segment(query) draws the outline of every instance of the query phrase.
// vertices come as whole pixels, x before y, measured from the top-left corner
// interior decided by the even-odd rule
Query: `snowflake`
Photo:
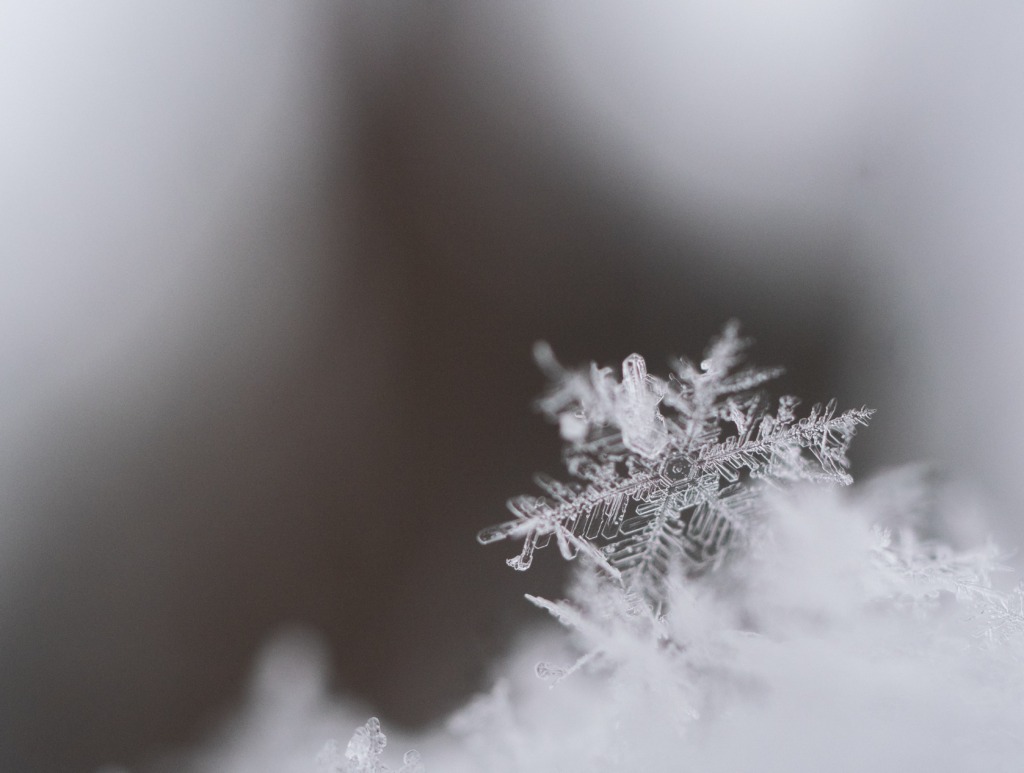
[[[803,480],[849,484],[847,449],[857,426],[866,424],[873,411],[863,408],[836,415],[835,401],[813,407],[805,418],[796,418],[797,398],[781,397],[773,414],[757,387],[782,373],[780,369],[740,368],[747,341],[739,337],[738,324],[731,322],[711,345],[699,366],[683,358],[674,363],[674,373],[666,380],[648,374],[644,358],[634,353],[623,361],[621,383],[610,369],[592,365],[588,371],[567,371],[558,364],[547,345],[539,344],[534,356],[554,385],[539,404],[541,412],[557,422],[566,445],[563,458],[574,481],[565,483],[538,474],[536,481],[545,496],[520,496],[508,501],[514,519],[479,532],[478,540],[485,544],[508,538],[524,538],[521,554],[507,562],[516,570],[528,570],[535,550],[555,541],[566,560],[584,553],[630,590],[656,600],[669,570],[698,571],[718,559],[750,519],[761,485]]]
[[[993,595],[986,599],[981,611],[988,624],[982,632],[983,636],[992,643],[1005,643],[1024,634],[1024,585],[1019,584],[1012,592],[1003,594]]]
[[[410,751],[404,755],[402,768],[393,769],[383,763],[380,759],[387,742],[386,735],[382,732],[379,720],[372,716],[365,725],[356,730],[342,754],[336,742],[328,742],[318,757],[319,766],[324,773],[424,773],[418,752]]]
[[[972,550],[956,550],[940,542],[922,541],[909,529],[901,529],[895,537],[889,530],[875,527],[876,545],[873,554],[879,578],[892,596],[925,605],[935,601],[943,592],[953,594],[958,600],[975,602],[986,609],[1002,606],[1005,613],[1010,611],[1005,605],[1006,595],[993,587],[991,574],[1010,570],[1000,561],[1004,557],[991,541],[982,547]]]

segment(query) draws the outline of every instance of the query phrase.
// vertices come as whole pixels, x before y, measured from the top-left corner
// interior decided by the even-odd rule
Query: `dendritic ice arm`
[[[608,367],[573,372],[558,364],[547,345],[537,347],[537,361],[553,383],[539,408],[558,424],[565,444],[564,457],[571,479],[567,484],[542,476],[536,480],[544,495],[515,497],[507,503],[514,519],[479,532],[481,544],[512,538],[524,540],[521,554],[507,562],[519,571],[530,567],[534,552],[554,540],[567,560],[583,553],[630,589],[657,597],[659,585],[674,567],[684,572],[697,570],[718,559],[737,533],[743,533],[759,486],[803,480],[849,484],[847,450],[857,427],[867,424],[872,411],[862,408],[837,414],[835,403],[814,406],[804,418],[796,418],[797,398],[783,397],[772,412],[758,388],[782,371],[741,366],[748,342],[739,337],[738,325],[731,322],[711,345],[699,365],[680,358],[668,380],[649,374],[644,359],[635,353],[624,359],[620,381]]]
[[[986,599],[982,607],[982,611],[986,624],[983,631],[983,636],[991,642],[1009,641],[1014,638],[1020,638],[1024,633],[1024,586],[1018,585],[1011,593],[1003,594]]]
[[[835,401],[824,407],[814,406],[807,417],[795,422],[790,413],[781,417],[764,414],[757,416],[744,415],[743,420],[736,420],[741,434],[728,437],[724,442],[708,444],[699,451],[697,461],[698,467],[719,475],[722,479],[734,482],[745,472],[755,478],[761,477],[776,480],[804,480],[848,484],[853,481],[847,470],[849,463],[846,453],[858,425],[867,425],[872,411],[862,408],[835,415]]]

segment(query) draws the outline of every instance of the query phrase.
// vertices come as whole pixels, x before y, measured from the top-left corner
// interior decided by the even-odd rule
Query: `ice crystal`
[[[991,576],[995,572],[1008,571],[997,548],[991,542],[982,547],[968,551],[956,551],[942,543],[919,540],[911,529],[900,530],[897,539],[888,530],[875,527],[878,542],[874,554],[880,576],[891,590],[892,595],[921,602],[935,599],[943,592],[952,594],[959,600],[974,602],[986,606],[1004,601],[1004,594],[993,588]]]
[[[565,444],[564,461],[573,480],[567,484],[539,474],[535,479],[544,496],[518,496],[507,503],[515,518],[479,532],[478,540],[485,544],[508,538],[523,538],[522,552],[507,563],[517,570],[529,569],[534,552],[554,539],[566,560],[583,553],[632,591],[657,599],[667,573],[675,567],[692,572],[708,566],[746,527],[761,485],[800,480],[849,484],[847,449],[857,426],[866,424],[872,412],[862,407],[837,415],[835,402],[814,406],[804,418],[796,418],[797,397],[781,397],[773,413],[757,387],[779,375],[781,370],[741,367],[746,345],[733,321],[711,345],[699,365],[680,357],[667,380],[649,374],[642,356],[633,353],[623,361],[621,382],[608,369],[592,365],[588,371],[572,372],[559,365],[546,345],[538,345],[535,357],[554,385],[540,403],[541,412],[558,423]]]
[[[320,753],[318,760],[322,773],[424,773],[418,752],[409,751],[404,756],[401,768],[394,769],[384,764],[381,759],[387,740],[376,717],[371,717],[365,725],[356,730],[343,753],[335,742],[329,742]]]
[[[635,594],[608,592],[607,581],[594,572],[579,572],[570,594],[572,600],[554,601],[528,594],[526,598],[536,606],[546,611],[574,634],[583,648],[583,653],[570,666],[561,666],[542,661],[536,665],[536,675],[554,686],[585,666],[615,670],[627,667],[631,662],[645,659],[635,657],[639,648],[645,655],[666,647],[672,641],[667,631],[665,618],[658,616],[647,602]]]
[[[983,605],[981,610],[987,624],[981,634],[990,642],[997,643],[1006,642],[1015,638],[1019,639],[1024,632],[1024,585],[1018,585],[1012,592],[988,597]]]

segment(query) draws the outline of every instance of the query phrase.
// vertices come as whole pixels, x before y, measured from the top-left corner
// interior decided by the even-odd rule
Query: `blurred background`
[[[237,1],[150,3],[0,2],[0,771],[90,771],[107,762],[142,768],[168,750],[199,742],[239,701],[255,654],[274,632],[292,626],[322,635],[333,664],[333,688],[361,699],[394,727],[436,722],[487,682],[487,667],[537,615],[521,593],[557,593],[564,566],[545,554],[526,577],[503,565],[514,546],[478,547],[475,531],[504,517],[504,499],[530,490],[533,471],[560,472],[558,434],[530,409],[544,385],[529,356],[533,341],[548,340],[565,363],[613,363],[635,350],[661,371],[672,354],[696,355],[729,317],[757,340],[754,361],[788,367],[779,391],[879,410],[854,445],[854,473],[862,478],[891,465],[926,461],[991,504],[989,522],[961,527],[964,540],[992,533],[1008,547],[1022,543],[1024,404],[1020,397],[1024,218],[1024,7],[1012,2],[708,2],[414,3]]]

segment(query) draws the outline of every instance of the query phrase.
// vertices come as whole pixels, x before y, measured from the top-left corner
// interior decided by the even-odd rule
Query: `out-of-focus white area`
[[[0,14],[0,600],[5,700],[0,712],[0,766],[6,770],[63,769],[89,765],[91,747],[107,745],[111,761],[128,759],[139,735],[126,722],[147,719],[138,706],[174,706],[167,689],[203,690],[173,673],[178,664],[198,662],[184,648],[182,615],[173,623],[173,598],[188,599],[210,546],[202,542],[223,526],[194,510],[197,501],[218,510],[217,494],[197,491],[191,505],[175,506],[181,488],[150,483],[147,506],[106,506],[98,501],[140,490],[125,464],[159,475],[161,449],[183,441],[192,456],[228,458],[257,442],[257,434],[220,455],[203,431],[253,399],[293,364],[336,296],[328,291],[345,273],[340,257],[323,254],[331,236],[306,226],[324,217],[309,195],[310,179],[324,166],[342,160],[335,152],[336,109],[333,38],[340,11],[333,3],[203,2],[145,5],[129,2],[75,3],[3,2]],[[337,356],[357,356],[373,339],[364,332],[336,342]],[[70,710],[80,716],[55,738],[48,719]],[[237,552],[214,547],[226,567]],[[354,377],[348,399],[366,393]],[[205,599],[213,582],[199,579]],[[329,214],[342,230],[343,212]],[[173,518],[157,512],[169,502]]]
[[[857,442],[876,464],[933,460],[995,501],[993,528],[1005,545],[1022,544],[1024,409],[1019,398],[1024,179],[1024,11],[1016,3],[698,2],[388,5],[352,2],[74,3],[22,1],[0,8],[0,600],[10,651],[0,647],[15,724],[0,716],[0,753],[17,726],[19,748],[42,749],[58,725],[68,728],[61,766],[82,748],[118,763],[144,757],[140,744],[179,742],[185,729],[160,736],[164,716],[187,716],[233,700],[222,664],[237,663],[267,627],[337,615],[331,644],[352,654],[339,668],[351,681],[368,655],[424,677],[407,689],[395,675],[385,694],[416,696],[458,681],[500,635],[506,609],[481,623],[473,616],[495,584],[471,558],[472,535],[536,467],[527,428],[548,431],[530,410],[529,344],[541,337],[586,353],[593,342],[643,351],[659,333],[675,353],[694,356],[706,333],[680,326],[739,317],[760,344],[806,339],[812,356],[825,345],[841,362],[843,394],[882,409]],[[112,733],[149,703],[151,727]],[[765,359],[798,370],[816,365],[785,354]],[[102,695],[110,713],[84,712]],[[751,309],[777,324],[751,325]],[[385,681],[383,666],[360,687]],[[318,581],[313,600],[297,588]]]
[[[557,632],[534,630],[519,637],[510,657],[496,667],[486,690],[447,719],[414,738],[383,724],[388,740],[380,761],[397,769],[405,749],[419,750],[427,770],[588,773],[595,770],[705,770],[725,773],[842,771],[899,773],[918,765],[937,773],[970,770],[1013,771],[1019,767],[1022,682],[1012,674],[1024,634],[1019,595],[987,594],[992,553],[938,551],[917,543],[907,530],[896,538],[885,529],[907,527],[912,512],[892,503],[942,496],[908,475],[875,481],[865,497],[820,490],[774,501],[771,520],[750,551],[736,556],[729,566],[672,587],[655,631],[643,625],[644,615],[600,596],[600,583],[583,581],[588,594],[574,593]],[[167,770],[195,773],[234,773],[256,769],[298,771],[316,746],[310,727],[344,744],[370,711],[347,701],[330,702],[323,693],[323,655],[301,638],[285,637],[267,649],[242,712],[203,749],[169,760]],[[590,663],[553,684],[537,677],[539,660],[565,667],[587,654]]]
[[[678,3],[650,0],[638,3],[563,3],[504,11],[545,43],[531,47],[529,69],[559,107],[558,124],[595,149],[641,199],[667,221],[688,214],[711,233],[738,280],[776,291],[773,282],[812,287],[831,276],[845,282],[859,298],[860,336],[850,353],[849,380],[861,386],[884,384],[886,404],[873,429],[898,451],[890,460],[929,460],[976,486],[997,504],[997,532],[1010,543],[1024,542],[1023,485],[1016,469],[1024,451],[1024,409],[1018,395],[1024,355],[1018,341],[1024,326],[1024,306],[1018,300],[1024,252],[1024,57],[1019,39],[1024,9],[1010,1],[970,7],[955,3],[795,2]],[[792,260],[760,261],[756,237],[782,228],[798,244],[818,245],[818,250],[794,251]]]
[[[316,769],[314,761],[327,740],[365,722],[368,709],[354,701],[344,701],[330,696],[327,688],[329,664],[321,643],[314,634],[301,631],[285,631],[267,643],[261,652],[241,709],[201,748],[172,755],[155,765],[154,771],[202,773],[247,773],[255,769],[284,773],[308,773]]]
[[[140,9],[130,3],[108,3],[93,7],[44,2],[8,4],[0,32],[0,80],[5,108],[3,127],[4,251],[1,307],[4,414],[28,420],[58,392],[70,396],[90,387],[106,369],[106,360],[128,349],[136,351],[135,367],[144,371],[203,328],[203,315],[212,316],[223,294],[253,269],[250,257],[223,248],[246,214],[279,202],[290,171],[315,125],[318,106],[309,101],[300,46],[316,41],[311,8],[257,4],[240,16],[235,5]],[[287,298],[290,287],[267,288]]]
[[[287,257],[260,255],[252,236],[254,217],[269,220],[289,206],[296,170],[315,137],[323,107],[311,101],[310,76],[320,64],[318,25],[332,13],[316,4],[189,3],[146,8],[127,2],[84,4],[45,2],[7,3],[0,14],[0,194],[2,198],[0,265],[0,448],[0,501],[34,473],[20,465],[40,441],[51,442],[79,412],[108,413],[113,423],[138,411],[159,411],[159,395],[183,377],[182,362],[203,368],[210,391],[227,389],[253,359],[285,353],[281,343],[301,334],[317,275],[302,253]],[[18,556],[28,524],[11,525],[0,512],[0,556]]]
[[[695,214],[727,239],[738,223],[810,231],[844,227],[850,210],[852,187],[863,161],[865,130],[870,131],[877,103],[877,83],[884,75],[892,30],[906,12],[875,2],[735,2],[726,4],[645,0],[627,5],[609,2],[554,4],[526,13],[546,43],[547,55],[536,62],[538,77],[547,77],[572,111],[586,141],[595,143],[639,180],[646,200],[666,216],[683,210]]]
[[[1024,351],[1019,344],[1024,327],[1024,307],[1017,296],[1024,276],[1024,218],[1020,217],[1024,186],[1024,58],[1015,32],[1024,22],[1024,8],[1014,3],[998,3],[979,8],[951,4],[925,13],[903,26],[895,76],[885,82],[883,120],[874,128],[871,183],[861,203],[859,228],[867,254],[873,256],[890,287],[889,295],[910,335],[892,353],[907,364],[906,403],[912,422],[906,429],[917,437],[923,454],[939,460],[993,501],[996,532],[1010,548],[1024,544],[1024,481],[1016,470],[1024,452],[1024,409],[1018,386],[1024,374]]]

